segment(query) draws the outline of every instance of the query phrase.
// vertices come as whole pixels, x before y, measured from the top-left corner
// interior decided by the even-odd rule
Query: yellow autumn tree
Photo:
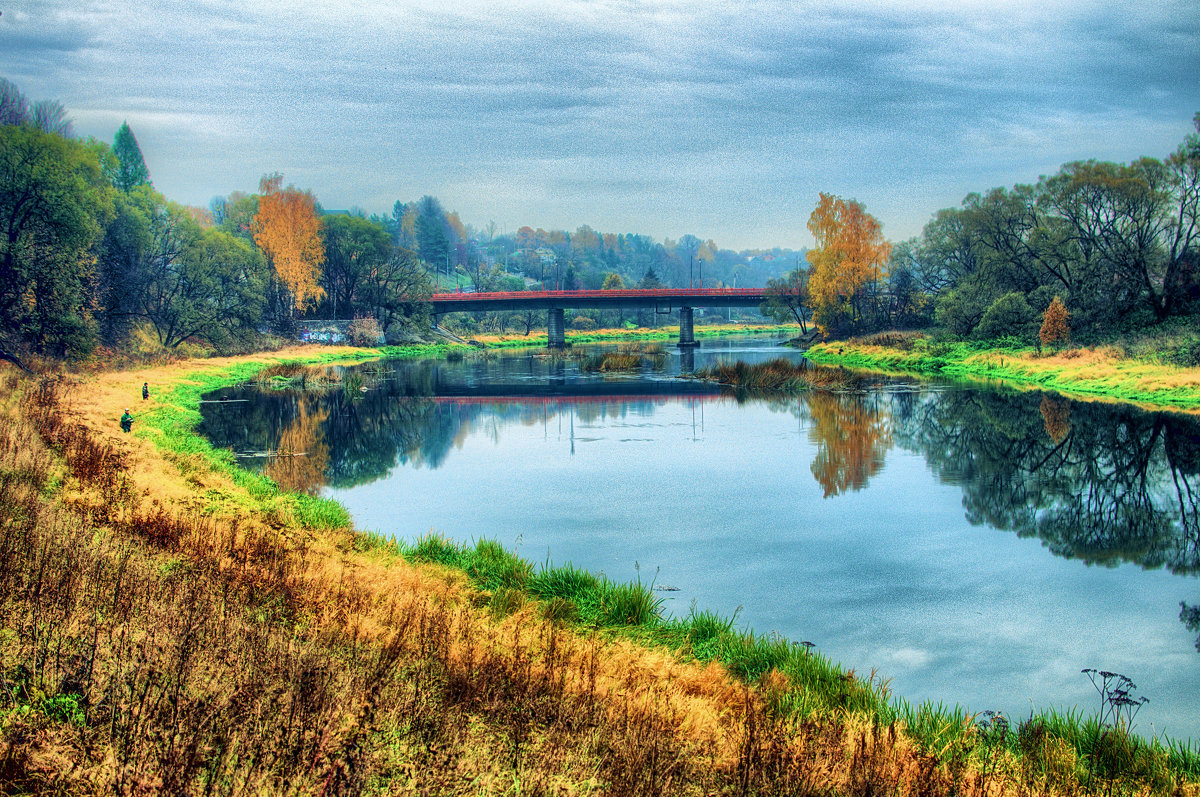
[[[292,186],[281,188],[282,174],[276,173],[262,177],[257,214],[253,217],[251,228],[255,242],[268,258],[282,287],[290,298],[288,305],[292,311],[303,311],[325,295],[319,283],[324,259],[324,246],[321,236],[321,222],[316,210],[315,199],[311,192],[299,190]]]
[[[808,251],[807,256],[812,268],[809,284],[810,299],[815,323],[825,336],[862,318],[859,293],[865,284],[881,281],[885,277],[884,268],[891,251],[891,244],[883,238],[880,223],[856,201],[821,193],[819,202],[811,215],[807,226],[816,240],[816,247]]]

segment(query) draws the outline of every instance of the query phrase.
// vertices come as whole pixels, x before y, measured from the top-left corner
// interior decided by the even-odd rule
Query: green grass
[[[1129,358],[1092,365],[1087,350],[1073,350],[1064,358],[1049,362],[1034,356],[1035,349],[1008,341],[970,342],[940,342],[917,337],[900,348],[890,347],[866,350],[852,341],[819,344],[808,350],[807,357],[814,362],[875,371],[970,380],[1004,381],[1011,384],[1035,387],[1083,397],[1101,397],[1179,409],[1200,409],[1200,389],[1189,383],[1184,368],[1173,364]]]
[[[639,582],[620,584],[569,564],[533,566],[491,539],[463,545],[431,533],[412,543],[386,543],[376,535],[368,535],[374,546],[414,562],[432,562],[463,571],[475,586],[490,593],[490,608],[499,615],[509,614],[529,602],[538,602],[544,616],[631,639],[647,646],[667,649],[688,660],[721,662],[739,680],[754,684],[773,672],[785,675],[790,686],[764,694],[776,710],[801,719],[862,712],[881,725],[901,720],[908,734],[944,763],[967,757],[981,760],[996,750],[982,743],[972,714],[964,707],[928,703],[915,705],[891,694],[886,681],[872,673],[865,678],[839,666],[806,644],[735,628],[735,620],[709,611],[692,611],[683,618],[666,617],[652,587]],[[1031,766],[1048,768],[1081,782],[1103,768],[1093,752],[1102,748],[1101,731],[1095,717],[1076,712],[1064,714],[1049,710],[1012,723],[1008,733],[996,743]],[[1200,752],[1189,743],[1122,735],[1121,782],[1137,781],[1159,789],[1178,777],[1200,782]],[[1053,749],[1072,751],[1065,763],[1029,741],[1044,737],[1054,741]]]

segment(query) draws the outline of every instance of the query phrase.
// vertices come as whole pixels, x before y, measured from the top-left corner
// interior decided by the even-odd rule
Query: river
[[[1094,713],[1100,700],[1082,669],[1092,667],[1128,675],[1148,702],[1137,716],[1136,732],[1200,738],[1200,419],[998,387],[878,377],[855,393],[810,392],[794,399],[740,401],[705,384],[677,379],[681,354],[668,345],[665,367],[617,377],[581,373],[577,358],[552,358],[537,350],[467,357],[463,362],[396,360],[346,369],[366,390],[266,391],[247,384],[206,397],[247,401],[203,404],[202,434],[240,453],[288,450],[305,456],[242,459],[291,488],[332,497],[347,506],[357,526],[411,541],[430,530],[459,541],[494,538],[533,562],[567,562],[623,580],[654,584],[667,612],[682,617],[693,607],[734,616],[738,626],[813,643],[823,654],[862,675],[877,670],[904,699],[1002,711],[1016,721],[1043,707]],[[703,341],[694,362],[800,356],[766,339]]]

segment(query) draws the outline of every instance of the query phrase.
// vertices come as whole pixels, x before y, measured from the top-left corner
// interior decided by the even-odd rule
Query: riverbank
[[[678,340],[680,328],[676,325],[653,328],[614,328],[591,330],[567,330],[565,336],[568,345],[591,343],[611,343],[649,341],[667,341]],[[697,339],[709,339],[734,335],[765,335],[769,334],[794,335],[800,328],[795,324],[752,324],[739,323],[708,326],[696,325],[693,336]],[[546,332],[534,332],[527,335],[506,334],[502,335],[477,335],[472,337],[473,341],[483,344],[488,348],[516,348],[532,346],[547,346],[547,336]]]
[[[926,338],[897,336],[889,346],[860,341],[820,343],[811,347],[806,354],[813,362],[892,373],[999,381],[1017,386],[1056,391],[1073,397],[1132,402],[1151,409],[1200,412],[1200,370],[1125,357],[1112,348],[1077,348],[1042,354],[1033,349],[979,348],[966,343],[937,343]]]
[[[127,768],[116,772],[101,759],[64,771],[36,770],[48,785],[73,776],[97,787],[174,764],[185,778],[233,777],[268,789],[286,775],[303,784],[351,776],[392,792],[447,791],[469,779],[478,793],[644,793],[825,791],[1075,793],[1082,776],[1092,777],[1099,730],[1076,721],[1077,737],[1043,717],[998,743],[959,712],[891,705],[880,683],[841,671],[805,647],[736,631],[731,620],[708,615],[663,619],[650,589],[612,584],[571,567],[537,569],[488,542],[465,549],[431,537],[405,547],[353,530],[339,504],[281,492],[193,434],[202,392],[245,379],[278,362],[330,363],[379,355],[377,351],[310,347],[262,355],[97,375],[53,387],[7,378],[3,473],[29,473],[30,495],[4,488],[7,504],[32,522],[4,576],[31,572],[52,541],[87,561],[74,591],[40,618],[42,634],[4,636],[4,664],[11,669],[52,650],[84,651],[92,662],[81,686],[69,656],[37,670],[14,692],[29,698],[5,714],[5,745],[33,762],[109,756]],[[1181,777],[1200,780],[1194,756],[1162,746],[1136,744],[1121,756],[1125,784],[1150,793]],[[30,576],[5,593],[4,629],[29,628],[12,618],[42,611]],[[113,685],[151,692],[169,712],[104,702]],[[154,731],[133,742],[110,739],[103,729],[137,721]],[[136,585],[137,601],[108,605],[123,581]],[[134,433],[123,436],[114,419],[133,404]],[[150,401],[133,398],[144,380],[152,385]],[[257,729],[241,727],[246,711],[257,712]],[[148,657],[125,670],[121,653]],[[310,712],[310,722],[295,724],[290,709]],[[315,703],[296,684],[315,690]]]

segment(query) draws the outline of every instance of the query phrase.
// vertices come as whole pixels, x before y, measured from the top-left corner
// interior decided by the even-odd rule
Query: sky
[[[56,99],[65,104],[79,134],[111,142],[122,120],[131,124],[156,187],[175,202],[206,206],[214,196],[256,191],[261,175],[281,171],[285,183],[312,190],[325,208],[389,213],[394,203],[432,194],[469,224],[511,232],[520,226],[645,234],[659,240],[689,233],[731,249],[811,246],[806,224],[821,191],[860,201],[894,241],[914,236],[939,208],[957,206],[969,192],[1033,181],[1072,160],[1164,157],[1180,145],[1200,107],[1200,1],[1120,2],[940,2],[699,2],[695,0],[455,0],[446,4],[405,0],[294,3],[281,0],[0,0],[0,72],[33,100]]]

